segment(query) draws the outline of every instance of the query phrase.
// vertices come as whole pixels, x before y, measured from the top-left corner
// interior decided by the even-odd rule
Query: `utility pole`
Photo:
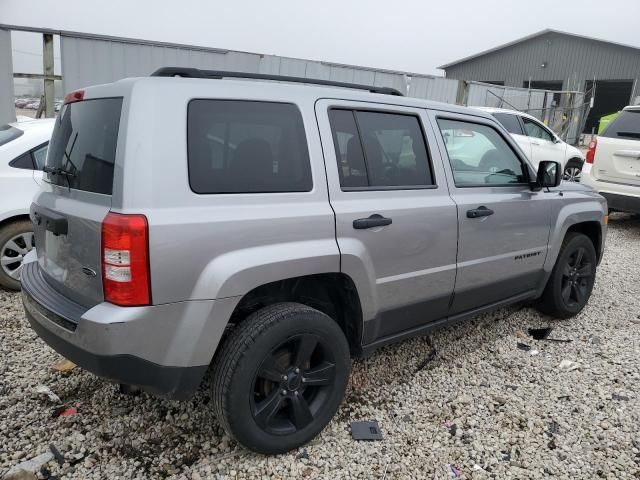
[[[55,114],[54,107],[55,100],[54,97],[54,64],[53,41],[53,34],[45,33],[43,35],[43,62],[44,84],[44,98],[45,104],[44,113],[47,118],[53,118]]]

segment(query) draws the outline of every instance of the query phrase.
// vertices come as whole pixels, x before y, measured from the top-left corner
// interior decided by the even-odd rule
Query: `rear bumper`
[[[226,325],[226,318],[222,317],[220,322],[212,321],[216,314],[213,300],[191,301],[144,307],[120,307],[107,303],[102,303],[88,309],[71,301],[52,288],[43,277],[37,262],[24,263],[22,274],[22,297],[27,319],[36,333],[52,348],[81,367],[97,375],[117,382],[140,386],[144,391],[172,399],[188,399],[198,387],[206,371]]]
[[[581,179],[581,183],[590,186],[607,200],[609,209],[611,209],[623,212],[640,213],[640,186],[601,180],[593,177],[592,172],[593,166],[589,164],[585,164],[583,168]]]

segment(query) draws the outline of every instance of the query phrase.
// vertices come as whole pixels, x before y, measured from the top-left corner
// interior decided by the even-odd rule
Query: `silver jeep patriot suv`
[[[605,244],[607,203],[601,196],[581,184],[561,183],[559,164],[543,161],[536,172],[506,130],[490,115],[477,110],[402,97],[392,89],[297,78],[173,68],[165,68],[146,78],[127,79],[70,93],[57,119],[46,162],[44,183],[31,208],[37,247],[26,257],[22,273],[23,301],[28,321],[41,338],[57,351],[92,373],[169,398],[188,399],[210,371],[214,409],[225,430],[246,448],[265,453],[284,452],[304,444],[320,432],[337,410],[347,385],[352,357],[368,354],[376,348],[488,310],[524,300],[535,300],[542,312],[561,319],[578,314],[588,301]]]

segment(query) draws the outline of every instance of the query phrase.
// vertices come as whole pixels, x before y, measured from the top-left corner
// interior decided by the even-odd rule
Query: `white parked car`
[[[534,165],[538,165],[540,161],[546,160],[559,162],[563,168],[563,179],[570,181],[580,181],[581,172],[584,161],[584,157],[581,151],[565,142],[549,128],[533,116],[522,112],[505,109],[486,107],[474,107],[489,113],[497,119],[513,137]]]
[[[44,119],[38,120],[31,119],[0,126],[0,193],[0,255],[0,286],[12,289],[19,289],[23,256],[34,247],[32,225],[29,219],[29,209],[34,195],[42,178],[41,170],[45,163],[48,145],[54,126],[54,119]]]
[[[590,143],[586,156],[586,161],[583,173],[583,183],[590,186],[607,199],[610,210],[636,213],[640,213],[640,105],[625,107],[622,111],[606,128],[603,132]]]

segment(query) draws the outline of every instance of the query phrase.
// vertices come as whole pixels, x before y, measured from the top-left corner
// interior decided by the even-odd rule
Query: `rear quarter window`
[[[296,105],[283,103],[251,101],[196,99],[189,102],[187,128],[189,180],[192,191],[201,194],[294,192],[310,191],[312,187],[312,178],[307,144],[301,114]]]
[[[606,129],[602,134],[603,137],[640,140],[640,110],[623,110]]]

